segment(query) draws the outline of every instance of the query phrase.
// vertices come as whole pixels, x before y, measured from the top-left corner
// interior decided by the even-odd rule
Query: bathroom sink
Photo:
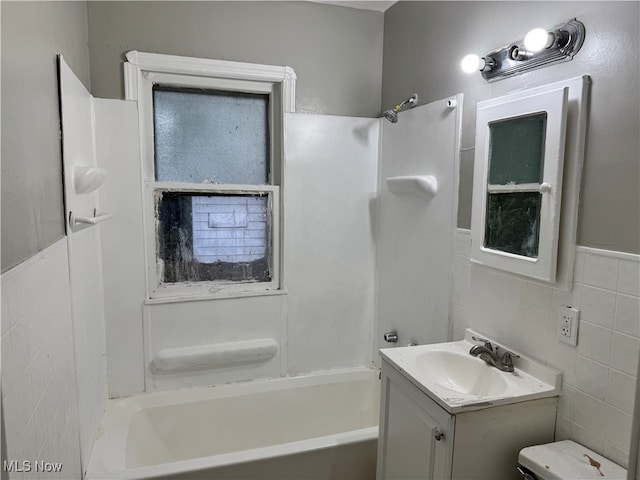
[[[467,353],[441,349],[430,349],[417,355],[415,361],[417,367],[428,374],[433,382],[458,393],[475,395],[479,397],[492,397],[503,394],[508,390],[508,384],[502,372],[488,365],[483,361]]]
[[[470,348],[479,343],[472,340],[472,336],[483,337],[469,328],[463,341],[426,345],[381,349],[380,353],[383,359],[448,411],[452,413],[514,403],[559,395],[561,382],[561,373],[524,355],[514,361],[514,372],[505,372],[487,364],[484,360],[469,354]],[[512,349],[492,341],[493,345],[499,346],[502,351]]]

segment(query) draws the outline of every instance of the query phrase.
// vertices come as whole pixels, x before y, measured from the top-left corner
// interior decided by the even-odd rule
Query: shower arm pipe
[[[418,95],[415,93],[399,104],[394,107],[394,110],[397,112],[403,111],[406,108],[411,108],[416,106],[418,101]],[[409,105],[409,107],[405,106]]]

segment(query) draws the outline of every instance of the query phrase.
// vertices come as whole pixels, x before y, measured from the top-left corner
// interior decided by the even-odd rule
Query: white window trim
[[[478,180],[474,186],[474,195],[472,223],[472,261],[493,267],[538,279],[547,282],[555,282],[560,210],[561,204],[568,89],[561,87],[537,93],[503,97],[478,103],[476,131],[476,152],[474,177]],[[538,184],[497,186],[488,184],[490,144],[489,146],[490,124],[505,119],[534,115],[543,112],[547,113],[544,157],[543,180]],[[487,192],[505,192],[518,191],[537,191],[541,193],[540,219],[537,257],[533,258],[484,247],[486,220]]]
[[[284,113],[295,112],[295,72],[288,66],[275,66],[147,53],[132,51],[127,53],[124,66],[125,80],[125,99],[138,101],[143,211],[144,215],[144,240],[146,255],[146,273],[147,303],[160,303],[218,298],[238,297],[284,293],[282,273],[283,265],[281,237],[283,232],[281,205],[281,185],[283,177],[284,156]],[[154,83],[191,87],[196,86],[217,89],[269,94],[273,102],[278,102],[282,115],[272,119],[272,128],[279,134],[280,140],[272,142],[270,185],[216,185],[167,182],[156,182],[154,172],[153,139],[150,135],[153,115],[152,87]],[[270,199],[270,211],[272,215],[271,241],[272,259],[272,281],[251,283],[197,282],[186,284],[161,284],[158,277],[156,256],[156,237],[155,194],[157,190],[188,192],[267,193]],[[277,166],[272,163],[278,158]]]
[[[295,95],[296,75],[293,69],[287,66],[277,66],[218,60],[149,53],[136,51],[131,51],[126,54],[127,61],[125,65],[125,98],[133,100],[137,99],[139,79],[145,72],[168,73],[227,79],[258,81],[282,84],[283,98],[283,111],[287,113],[295,113]]]

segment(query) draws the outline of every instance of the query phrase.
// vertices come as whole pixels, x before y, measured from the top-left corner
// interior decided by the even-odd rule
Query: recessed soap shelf
[[[407,176],[388,177],[385,181],[390,192],[398,196],[415,196],[429,198],[435,196],[438,190],[438,183],[436,177],[432,175],[411,175]]]

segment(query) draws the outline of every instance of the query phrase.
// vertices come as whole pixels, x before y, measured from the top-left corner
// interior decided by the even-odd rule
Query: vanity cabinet
[[[453,452],[453,433],[455,425],[455,416],[448,413],[386,363],[383,361],[381,393],[381,416],[379,425],[380,431],[378,449],[377,479],[430,479],[451,478],[451,460]]]
[[[516,471],[518,453],[523,447],[553,441],[557,400],[557,396],[498,406],[471,406],[469,411],[450,413],[387,361],[383,360],[382,368],[380,432],[378,445],[377,480],[429,480],[433,479],[478,480],[515,480],[519,478]]]

